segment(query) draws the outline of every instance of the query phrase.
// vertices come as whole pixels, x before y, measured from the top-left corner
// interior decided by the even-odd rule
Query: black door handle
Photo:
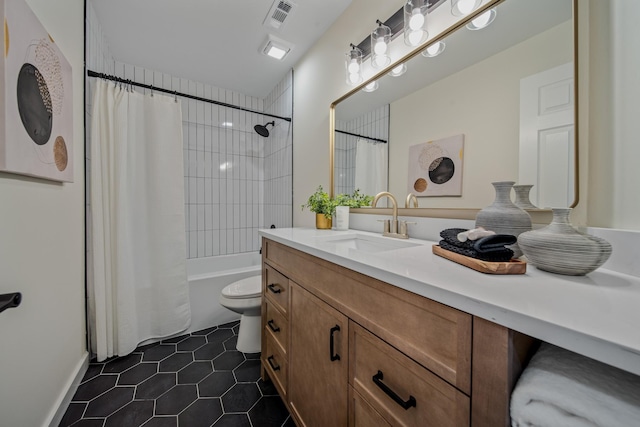
[[[270,291],[276,294],[281,293],[281,289],[275,287],[277,285],[272,283],[267,286]]]
[[[274,356],[272,355],[268,357],[267,360],[269,364],[274,371],[276,371],[280,370],[280,366],[278,365],[274,365],[273,360],[274,360]]]
[[[382,382],[383,378],[383,374],[379,369],[377,374],[372,377],[374,383],[386,394],[390,397],[398,404],[404,409],[407,410],[411,407],[416,407],[416,399],[410,395],[408,401],[403,401],[401,397],[392,390],[385,384]]]
[[[279,332],[280,330],[280,328],[276,326],[274,326],[274,320],[272,319],[268,321],[267,324],[272,331],[275,332]]]
[[[341,326],[337,325],[330,329],[330,360],[333,361],[340,360],[340,355],[334,353],[334,333],[340,331],[340,327]]]

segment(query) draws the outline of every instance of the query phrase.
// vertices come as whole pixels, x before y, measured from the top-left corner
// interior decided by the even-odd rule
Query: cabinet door
[[[290,282],[291,286],[290,340],[289,371],[289,396],[291,409],[301,426],[312,427],[338,427],[347,425],[348,383],[348,319],[343,315],[293,282]]]

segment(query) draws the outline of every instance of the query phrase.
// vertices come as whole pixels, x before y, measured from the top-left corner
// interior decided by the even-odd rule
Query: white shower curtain
[[[388,191],[387,185],[388,173],[388,144],[384,143],[374,143],[361,138],[357,140],[356,151],[355,182],[355,188],[360,190],[361,193],[373,196],[382,191]]]
[[[99,361],[115,355],[127,355],[146,339],[163,337],[183,331],[189,326],[191,319],[186,271],[186,248],[184,206],[182,119],[180,103],[169,97],[156,94],[152,96],[126,90],[99,79],[96,83],[93,104],[91,138],[91,188],[90,265],[88,277],[89,319],[91,348]]]

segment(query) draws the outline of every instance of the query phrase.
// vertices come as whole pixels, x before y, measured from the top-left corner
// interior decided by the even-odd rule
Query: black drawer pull
[[[276,326],[274,326],[274,320],[272,319],[268,321],[267,324],[272,331],[275,332],[279,332],[280,330],[280,328]]]
[[[270,291],[276,294],[281,293],[281,289],[276,287],[278,285],[274,284],[270,284],[267,286]]]
[[[334,333],[341,330],[338,324],[330,329],[330,360],[333,361],[340,360],[340,355],[334,353]]]
[[[278,365],[274,365],[273,360],[274,360],[274,356],[272,355],[268,357],[267,360],[269,364],[274,371],[276,371],[280,370],[280,366]]]
[[[385,384],[382,382],[383,378],[383,374],[379,369],[377,374],[372,377],[374,383],[386,394],[390,397],[398,404],[407,411],[411,407],[416,407],[416,399],[410,395],[408,401],[403,401],[401,397],[392,390]]]

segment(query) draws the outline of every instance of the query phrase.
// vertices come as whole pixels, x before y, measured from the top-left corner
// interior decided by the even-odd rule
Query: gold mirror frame
[[[463,27],[469,22],[490,9],[508,0],[491,0],[470,14],[464,19],[459,21],[416,48],[398,60],[392,63],[336,100],[331,103],[329,115],[330,135],[329,142],[330,158],[329,162],[330,174],[330,196],[334,197],[335,193],[334,168],[335,130],[335,109],[338,104],[358,92],[368,84],[384,76],[399,64],[403,63],[418,55],[425,49],[436,42],[443,39]],[[578,0],[572,0],[574,67],[574,135],[574,200],[570,207],[574,208],[579,202],[579,128],[578,117],[579,113],[578,80]],[[399,209],[399,214],[408,216],[462,219],[475,219],[476,214],[482,208],[412,208],[410,209]],[[535,210],[528,210],[534,223],[548,223],[551,218],[551,210],[545,209],[537,209]],[[386,208],[376,209],[357,209],[351,208],[351,212],[357,213],[387,215],[391,210]]]

